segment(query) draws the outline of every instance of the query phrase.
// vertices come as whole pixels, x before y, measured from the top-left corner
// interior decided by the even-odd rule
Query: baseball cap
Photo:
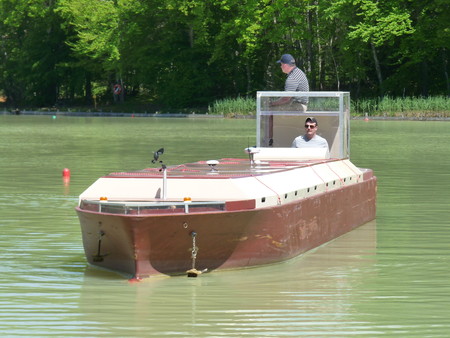
[[[311,117],[309,117],[305,120],[305,124],[306,122],[315,123],[317,126],[318,124],[318,123],[316,119],[317,118]]]
[[[293,56],[290,54],[283,54],[280,59],[280,60],[277,61],[277,63],[280,63],[293,65],[295,64],[295,60]]]

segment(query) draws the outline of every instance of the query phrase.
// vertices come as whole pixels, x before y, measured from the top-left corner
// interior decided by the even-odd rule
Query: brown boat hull
[[[376,212],[376,176],[366,175],[364,181],[286,204],[268,208],[236,211],[207,213],[141,216],[105,214],[77,209],[81,225],[84,248],[88,262],[93,265],[117,272],[131,278],[143,278],[159,274],[170,275],[183,274],[191,268],[210,270],[240,268],[254,266],[282,261],[296,256],[338,237],[347,232],[375,218]],[[193,234],[195,234],[195,245],[198,250],[194,262],[192,258]]]

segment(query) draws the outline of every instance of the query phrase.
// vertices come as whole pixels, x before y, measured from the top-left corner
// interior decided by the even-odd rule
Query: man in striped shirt
[[[305,73],[296,66],[295,60],[291,54],[285,54],[276,62],[280,64],[282,70],[287,76],[285,83],[285,91],[298,91],[305,92],[309,91],[309,84]],[[280,97],[279,99],[270,103],[270,106],[277,106],[284,105],[288,103],[291,103],[297,106],[299,110],[306,112],[308,101],[308,97],[297,97],[293,99],[290,97]]]

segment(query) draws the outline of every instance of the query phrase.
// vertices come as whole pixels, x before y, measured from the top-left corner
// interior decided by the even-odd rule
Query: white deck
[[[183,202],[185,198],[189,198],[193,201],[234,201],[255,199],[256,208],[283,204],[359,182],[363,179],[363,172],[347,159],[341,160],[332,159],[291,161],[265,160],[262,157],[252,163],[248,160],[236,159],[231,159],[220,160],[214,171],[204,162],[199,162],[167,168],[166,198],[162,199],[163,175],[158,169],[149,169],[135,172],[113,173],[98,180],[80,195],[80,200],[94,200],[107,199],[105,203],[117,201]]]

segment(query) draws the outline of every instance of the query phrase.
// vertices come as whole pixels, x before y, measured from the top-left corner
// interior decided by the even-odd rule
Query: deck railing
[[[205,201],[197,202],[190,201],[186,202],[156,201],[149,202],[117,201],[89,200],[82,200],[80,204],[80,209],[94,212],[114,214],[133,215],[166,214],[213,212],[225,211],[226,202],[215,201],[209,202]]]

